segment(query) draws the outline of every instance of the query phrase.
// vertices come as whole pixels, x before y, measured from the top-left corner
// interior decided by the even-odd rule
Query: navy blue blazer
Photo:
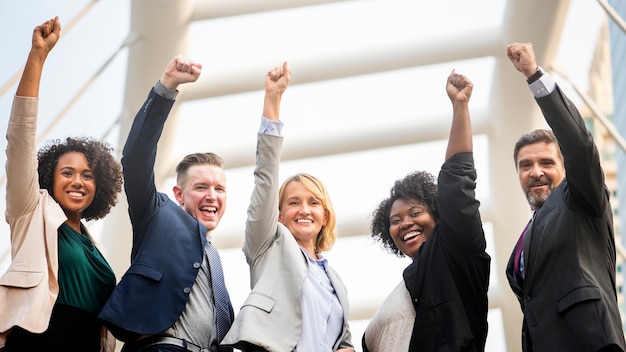
[[[133,243],[130,266],[114,290],[99,316],[104,320],[117,339],[127,341],[139,335],[160,333],[172,326],[182,313],[189,298],[189,294],[198,274],[203,258],[203,250],[206,240],[206,227],[181,208],[166,195],[156,191],[154,169],[158,141],[161,135],[163,127],[174,101],[160,96],[152,88],[147,99],[135,118],[124,148],[122,160],[124,179],[124,186],[128,201],[133,233]]]

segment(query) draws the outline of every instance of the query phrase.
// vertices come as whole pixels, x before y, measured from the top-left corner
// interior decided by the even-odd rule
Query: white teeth
[[[403,240],[405,240],[405,241],[411,238],[418,236],[420,234],[416,231],[412,231],[412,232],[405,234],[405,237],[404,235]]]
[[[215,207],[210,207],[206,206],[208,207],[202,207],[201,210],[206,211],[212,212],[216,212],[217,210],[217,208]]]
[[[73,197],[82,197],[83,195],[82,193],[78,192],[69,192],[69,195]]]
[[[312,223],[312,220],[308,219],[298,219],[297,222],[300,223]]]

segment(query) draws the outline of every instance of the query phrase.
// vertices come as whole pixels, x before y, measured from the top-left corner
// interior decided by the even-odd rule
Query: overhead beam
[[[449,114],[437,116],[429,116],[420,118],[421,123],[405,124],[402,129],[392,126],[386,126],[370,131],[334,137],[326,137],[321,144],[318,136],[311,136],[307,138],[301,138],[296,141],[291,140],[284,147],[280,157],[282,162],[357,152],[429,142],[445,139],[449,134]],[[255,141],[250,141],[240,147],[229,148],[221,154],[227,164],[227,168],[239,168],[254,165],[256,156],[249,151],[253,150]],[[490,134],[490,119],[486,111],[474,110],[472,114],[472,127],[474,135]],[[159,180],[163,182],[174,176],[174,171],[178,162],[185,155],[172,155],[172,157],[160,167]]]
[[[253,14],[263,12],[283,10],[309,6],[314,6],[342,2],[349,0],[265,0],[261,1],[257,0],[223,0],[221,1],[197,1],[196,6],[191,21],[197,21]]]
[[[462,60],[501,55],[503,50],[503,43],[500,28],[487,28],[479,30],[467,31],[455,36],[435,37],[417,42],[395,42],[383,48],[379,45],[324,54],[319,54],[308,52],[299,57],[290,59],[298,62],[298,75],[293,77],[291,85],[310,83],[385,72]],[[187,88],[178,100],[183,101],[196,100],[254,91],[259,89],[258,72],[265,72],[272,64],[261,62],[250,62],[244,66],[240,66],[224,69],[203,68],[203,74],[210,76],[212,80],[200,81]]]

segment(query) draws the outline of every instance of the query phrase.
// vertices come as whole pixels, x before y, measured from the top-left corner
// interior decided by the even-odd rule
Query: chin
[[[549,195],[550,194],[543,194],[539,195],[531,195],[527,198],[528,200],[529,205],[537,209],[541,208],[547,199]]]
[[[416,250],[412,250],[405,252],[402,253],[404,254],[408,257],[412,259],[414,258],[416,253],[417,253],[419,248],[414,249]]]
[[[412,253],[413,255],[417,253],[419,249],[422,245],[421,243],[412,246],[408,248],[406,253],[407,255]]]

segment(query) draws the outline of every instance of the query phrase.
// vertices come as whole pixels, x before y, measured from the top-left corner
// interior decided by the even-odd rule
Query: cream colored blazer
[[[255,170],[255,186],[248,212],[243,250],[250,268],[251,292],[243,304],[231,328],[221,344],[234,345],[243,341],[262,347],[271,352],[278,351],[292,351],[297,343],[302,330],[301,291],[304,280],[308,272],[308,262],[294,238],[287,228],[278,222],[278,196],[279,192],[278,175],[281,150],[283,138],[259,133],[257,147],[257,166]],[[352,346],[348,322],[349,307],[346,287],[338,274],[329,268],[328,275],[342,306],[344,314],[343,328],[333,350]]]
[[[62,209],[46,191],[39,189],[37,169],[38,165],[35,146],[37,122],[38,98],[16,97],[14,99],[7,134],[7,157],[6,168],[7,176],[5,217],[10,228],[12,261],[8,269],[0,278],[0,348],[4,346],[7,335],[12,327],[18,326],[35,333],[41,333],[47,329],[53,306],[58,294],[58,229],[67,219]],[[113,350],[115,340],[107,332],[103,330],[103,350]],[[88,233],[92,241],[104,255],[104,248]]]

